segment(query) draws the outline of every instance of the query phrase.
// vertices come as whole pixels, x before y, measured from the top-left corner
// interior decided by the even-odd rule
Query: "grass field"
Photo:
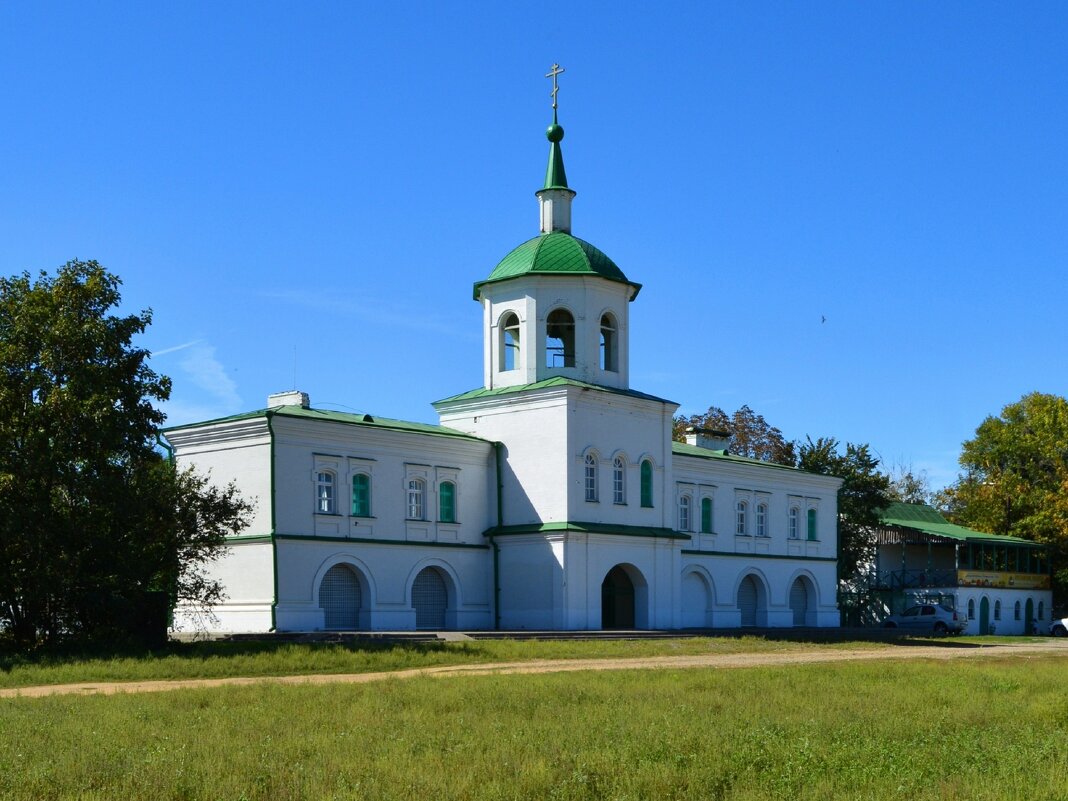
[[[218,688],[145,695],[9,699],[0,704],[0,799],[270,799],[718,799],[1068,799],[1068,704],[1065,700],[1063,657],[1017,658],[936,663],[926,661],[829,664],[735,670],[640,671],[396,680],[370,685]]]
[[[14,656],[0,657],[0,687],[97,681],[122,681],[249,676],[371,672],[442,665],[566,658],[602,658],[774,651],[820,647],[888,647],[878,644],[849,642],[825,644],[770,640],[757,637],[687,638],[665,640],[549,641],[492,640],[452,643],[439,642],[391,644],[365,640],[344,644],[316,643],[222,642],[174,643],[164,652],[104,658],[75,654],[40,655],[34,658]]]

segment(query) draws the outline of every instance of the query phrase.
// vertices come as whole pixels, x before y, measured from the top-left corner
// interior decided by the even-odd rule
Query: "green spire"
[[[568,189],[561,147],[560,143],[564,136],[564,128],[558,124],[557,113],[554,107],[553,122],[546,131],[546,137],[551,142],[548,164],[543,189]]]

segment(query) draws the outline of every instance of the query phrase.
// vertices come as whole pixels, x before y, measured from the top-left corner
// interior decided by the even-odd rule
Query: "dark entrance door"
[[[634,586],[626,572],[621,566],[616,566],[609,571],[602,584],[602,629],[630,629],[635,627],[635,614],[634,605],[635,597]]]
[[[981,599],[980,606],[980,634],[985,635],[989,634],[989,604],[988,599],[984,597]]]
[[[1024,622],[1024,630],[1026,634],[1035,634],[1033,623],[1034,617],[1034,609],[1032,599],[1028,598],[1026,602]]]

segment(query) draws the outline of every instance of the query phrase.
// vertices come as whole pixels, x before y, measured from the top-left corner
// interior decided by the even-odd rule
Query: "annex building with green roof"
[[[980,532],[951,523],[935,509],[925,504],[894,502],[886,509],[874,534],[876,553],[869,580],[869,587],[881,596],[885,611],[897,612],[920,603],[941,602],[967,616],[966,634],[1026,634],[1040,631],[1043,623],[1048,623],[1052,600],[1049,559],[1044,546],[1029,540]]]
[[[572,234],[573,191],[564,170],[562,135],[554,104],[545,181],[535,193],[539,211],[538,235],[510,249],[473,284],[484,344],[481,383],[472,364],[472,387],[436,400],[437,426],[319,409],[303,391],[278,393],[260,410],[166,430],[179,465],[193,465],[221,482],[232,481],[256,504],[252,522],[211,569],[227,596],[205,616],[192,609],[177,609],[178,625],[218,631],[269,631],[458,629],[567,630],[837,626],[837,495],[840,479],[739,457],[719,432],[693,431],[685,443],[671,440],[677,403],[630,386],[630,313],[642,286],[600,248]]]

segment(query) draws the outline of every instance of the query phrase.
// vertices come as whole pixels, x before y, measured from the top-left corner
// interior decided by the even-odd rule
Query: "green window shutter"
[[[360,517],[370,517],[370,476],[361,473],[353,476],[352,483],[352,515]]]
[[[808,540],[813,541],[818,540],[816,523],[817,521],[816,514],[816,510],[810,508],[807,513]]]
[[[441,483],[439,490],[439,522],[452,523],[456,521],[455,510],[455,487],[453,483],[445,481]]]
[[[653,508],[653,491],[652,468],[651,462],[647,460],[641,463],[640,472],[641,494],[641,507]]]
[[[708,498],[703,498],[701,504],[701,533],[712,533],[712,499]]]

